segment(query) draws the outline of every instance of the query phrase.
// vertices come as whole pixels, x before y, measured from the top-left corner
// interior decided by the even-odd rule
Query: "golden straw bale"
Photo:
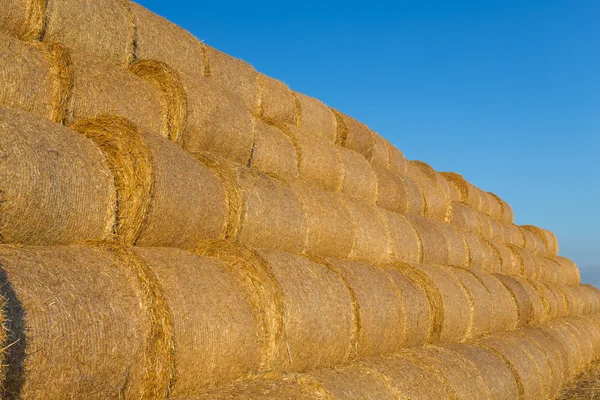
[[[431,264],[444,265],[448,264],[450,251],[448,242],[442,230],[435,222],[423,217],[413,216],[409,216],[408,219],[419,235],[419,239],[422,247],[422,263]]]
[[[294,98],[292,92],[284,83],[258,72],[258,81],[260,97],[259,98],[259,115],[263,118],[270,121],[275,121],[283,123],[292,124],[296,121],[296,114]]]
[[[337,136],[336,143],[344,147],[346,147],[363,155],[369,162],[372,158],[375,144],[374,133],[364,124],[332,108],[336,118],[337,130]]]
[[[456,352],[475,366],[479,372],[487,387],[489,388],[491,397],[495,399],[513,400],[518,398],[518,388],[516,378],[511,369],[503,360],[500,356],[489,349],[469,344],[455,344],[443,346],[447,349]]]
[[[312,385],[304,382],[301,375],[293,374],[277,374],[271,373],[253,378],[239,381],[203,392],[201,395],[187,396],[180,397],[174,400],[271,400],[277,398],[283,399],[306,400],[330,400],[333,398],[319,385]]]
[[[456,399],[492,399],[489,390],[479,371],[472,362],[460,354],[441,347],[426,346],[420,349],[410,350],[406,352],[407,356],[428,364],[449,382],[453,390],[457,395]]]
[[[406,317],[405,308],[410,305],[400,292],[384,269],[362,262],[327,259],[328,265],[343,277],[349,288],[353,293],[358,305],[360,326],[358,330],[357,347],[357,356],[361,358],[365,356],[391,354],[400,350],[406,341],[407,334],[406,330]]]
[[[484,191],[478,188],[475,189],[478,191],[478,195],[480,199],[480,204],[479,211],[483,214],[491,217],[492,209],[492,203],[491,196],[490,196]]]
[[[544,313],[543,305],[541,300],[529,283],[525,279],[518,277],[511,277],[498,274],[496,276],[506,287],[511,293],[517,303],[519,326],[531,325],[539,323],[543,319]]]
[[[414,181],[420,187],[424,200],[424,216],[441,221],[449,222],[452,218],[452,206],[450,200],[439,185],[430,179],[417,167],[411,164],[409,164],[407,172],[408,172],[408,177]]]
[[[467,204],[477,211],[481,211],[481,190],[479,190],[465,179],[460,174],[451,172],[443,172],[441,173],[446,179],[446,180],[456,187],[460,194],[460,201],[461,201]]]
[[[500,268],[498,272],[507,275],[521,275],[521,265],[520,260],[515,253],[511,250],[509,246],[497,241],[491,240],[487,242],[495,253],[500,261]]]
[[[523,348],[527,355],[535,364],[539,372],[540,386],[542,389],[542,395],[539,397],[545,399],[554,398],[561,382],[554,376],[555,372],[553,368],[557,369],[556,373],[560,372],[559,370],[560,366],[553,362],[551,363],[549,359],[548,351],[543,348],[540,343],[526,335],[519,335],[515,333],[510,333],[506,335],[515,340],[521,348]]]
[[[46,7],[43,40],[59,42],[80,56],[103,60],[112,64],[123,66],[127,65],[133,60],[134,44],[134,33],[135,29],[129,3],[121,0],[47,0]]]
[[[78,134],[53,122],[17,110],[0,108],[0,210],[0,241],[4,243],[36,244],[43,245],[64,244],[107,239],[112,235],[115,222],[116,198],[113,175],[101,151],[90,141]]]
[[[512,245],[507,245],[512,252],[519,266],[520,275],[524,276],[524,277],[536,280],[545,280],[545,269],[543,263],[538,259],[529,251],[519,247]]]
[[[568,284],[580,284],[580,272],[576,264],[568,258],[559,256],[553,258],[553,260],[561,266],[565,275],[567,285]]]
[[[125,243],[143,246],[172,247],[194,249],[200,241],[224,236],[227,222],[227,211],[226,194],[217,177],[212,171],[174,144],[157,135],[141,132],[130,122],[123,118],[115,116],[105,116],[77,121],[72,128],[97,144],[104,153],[114,173],[117,190],[118,209],[117,234],[121,236]]]
[[[169,138],[169,134],[167,121],[164,117],[165,101],[161,93],[153,85],[129,71],[94,59],[74,59],[73,66],[74,82],[70,115],[66,122],[71,123],[76,120],[95,117],[107,114],[122,116],[130,120],[140,128]]]
[[[70,58],[68,54],[62,46],[52,43],[25,43],[7,35],[0,33],[0,52],[3,56],[0,60],[0,104],[7,107],[20,109],[39,116],[47,118],[55,122],[62,123],[66,117],[72,89],[73,81]]]
[[[298,165],[298,156],[293,142],[289,136],[275,126],[266,123],[259,119],[253,118],[254,143],[252,149],[249,166],[253,169],[271,175],[277,176],[287,181],[297,180],[299,176]]]
[[[387,230],[386,221],[377,207],[372,205],[349,198],[347,196],[339,195],[343,204],[347,209],[354,227],[355,236],[353,242],[353,246],[349,258],[356,260],[361,260],[376,263],[386,263],[390,261],[392,249],[391,236]]]
[[[468,296],[471,300],[471,310],[472,318],[471,331],[468,336],[472,338],[476,338],[491,333],[494,321],[494,311],[493,302],[490,293],[478,278],[469,271],[458,268],[447,268],[446,270],[458,279],[465,288]]]
[[[481,248],[483,252],[483,263],[484,267],[483,270],[488,271],[494,273],[500,273],[502,268],[501,261],[494,247],[490,243],[490,242],[481,238],[477,238],[481,241]]]
[[[496,220],[490,217],[485,217],[490,227],[490,234],[491,240],[502,241],[504,241],[504,230],[502,224]]]
[[[354,226],[349,213],[337,194],[327,192],[315,186],[301,182],[289,184],[291,189],[298,199],[305,213],[307,233],[306,251],[310,254],[340,258],[348,258],[352,249],[355,238]]]
[[[23,41],[32,41],[41,39],[44,28],[44,19],[46,8],[46,0],[3,0],[1,4],[3,12],[0,15],[0,30]]]
[[[451,204],[451,220],[452,224],[466,231],[477,235],[481,235],[481,222],[478,213],[471,207],[463,203],[454,201]]]
[[[448,245],[449,255],[447,265],[464,268],[469,267],[469,251],[465,240],[461,232],[460,232],[453,226],[447,223],[435,221],[431,221],[434,223],[441,229]]]
[[[570,320],[561,321],[565,331],[567,331],[574,339],[579,348],[580,356],[580,362],[577,370],[577,374],[583,372],[587,366],[591,361],[593,353],[593,344],[588,336],[588,334],[575,324],[573,320],[569,319]]]
[[[503,206],[499,198],[495,194],[488,192],[483,193],[488,199],[490,207],[490,211],[489,215],[497,221],[502,222],[503,220]]]
[[[470,270],[469,272],[473,274],[485,287],[488,291],[492,300],[493,314],[492,326],[491,331],[494,332],[508,331],[516,329],[518,322],[518,312],[517,303],[511,293],[496,276],[482,271]]]
[[[270,266],[257,252],[245,246],[224,240],[202,242],[194,252],[201,256],[216,259],[240,282],[240,290],[244,291],[251,305],[258,324],[258,340],[261,346],[260,371],[266,371],[272,370],[278,367],[277,362],[280,355],[284,350],[283,323],[283,314],[284,304],[282,290],[274,276]]]
[[[1,272],[0,276],[6,321],[7,337],[3,346],[10,345],[5,356],[6,378],[0,392],[3,398],[30,398],[59,399],[72,398],[101,399],[125,397],[164,397],[172,372],[168,352],[163,352],[164,338],[170,337],[168,325],[153,317],[163,318],[164,309],[150,287],[144,280],[144,274],[138,274],[134,265],[123,262],[110,252],[96,248],[76,246],[60,247],[13,247],[5,246],[0,249]],[[153,357],[162,364],[159,369],[153,362]],[[158,300],[153,304],[148,303],[149,299]]]
[[[451,201],[459,200],[459,196],[454,185],[450,184],[441,174],[436,171],[428,164],[422,161],[417,160],[413,160],[409,163],[419,168],[427,177],[439,185],[447,198]]]
[[[582,305],[580,300],[577,295],[576,290],[574,286],[568,285],[562,285],[558,287],[565,295],[567,299],[568,309],[568,315],[573,316],[580,315],[582,310]]]
[[[321,136],[333,143],[336,141],[337,131],[336,119],[333,111],[318,99],[297,92],[293,92],[299,103],[302,115],[300,127],[305,131],[315,135]]]
[[[189,32],[138,4],[132,2],[130,6],[136,30],[136,40],[135,55],[138,60],[154,60],[164,62],[179,73],[186,74],[194,78],[202,76],[208,64],[202,43]]]
[[[442,342],[451,342],[462,341],[468,338],[471,333],[471,325],[473,320],[472,307],[472,301],[467,290],[458,278],[452,275],[447,268],[436,267],[427,265],[418,265],[413,268],[425,275],[433,284],[435,288],[439,293],[441,297],[442,322],[440,328],[434,325],[433,337],[438,339]]]
[[[518,227],[523,235],[524,239],[524,248],[530,252],[535,254],[544,255],[545,249],[545,245],[541,236],[540,236],[535,232],[523,226],[518,226]]]
[[[388,150],[388,142],[381,136],[375,132],[373,132],[373,140],[374,142],[372,155],[369,161],[370,161],[374,168],[387,169],[390,164],[390,156]]]
[[[556,302],[556,318],[561,318],[567,316],[568,312],[568,307],[569,307],[567,298],[564,292],[560,290],[556,284],[550,283],[542,283],[547,287],[549,291],[553,294]]]
[[[500,204],[501,211],[500,214],[500,219],[498,219],[506,224],[513,224],[514,222],[514,214],[511,206],[497,195],[493,193],[489,192],[489,194],[497,200]]]
[[[557,392],[564,383],[568,381],[569,377],[569,367],[568,360],[570,356],[567,351],[567,349],[561,341],[555,336],[549,334],[544,330],[537,328],[531,328],[522,332],[521,334],[541,345],[548,356],[548,361],[551,365],[552,374],[553,374],[552,384],[556,385],[554,391]]]
[[[490,350],[504,361],[513,372],[517,382],[518,394],[517,398],[527,400],[536,400],[542,398],[543,389],[541,386],[541,376],[538,368],[531,356],[527,353],[523,347],[519,345],[516,339],[504,336],[489,336],[480,340],[476,344]]]
[[[532,280],[529,282],[540,298],[542,302],[545,312],[545,316],[542,321],[550,320],[558,318],[559,306],[556,298],[554,294],[548,287],[544,282],[538,282]]]
[[[436,399],[451,399],[456,398],[456,394],[448,381],[445,377],[438,375],[437,371],[431,366],[423,362],[413,360],[401,354],[400,356],[376,358],[360,362],[360,365],[364,365],[368,368],[376,372],[385,376],[395,392],[400,394],[399,399],[405,399],[423,400]]]
[[[400,214],[381,209],[379,213],[385,222],[386,230],[389,234],[390,246],[391,246],[390,261],[394,262],[419,263],[422,257],[421,253],[422,249],[420,244],[420,240],[417,232],[407,218]],[[339,247],[339,239],[337,239],[336,242]]]
[[[539,254],[551,257],[554,257],[558,255],[558,241],[555,235],[550,231],[531,225],[524,225],[520,227],[533,233],[541,239],[543,245],[540,244],[538,240],[536,240],[536,246],[542,246],[538,251]]]
[[[284,350],[279,356],[277,361],[278,369],[288,371],[300,371],[337,365],[348,360],[352,355],[351,351],[356,349],[358,322],[356,318],[354,302],[350,292],[343,279],[326,265],[295,255],[264,250],[258,252],[270,266],[273,276],[281,288],[283,299],[283,332],[285,343]]]
[[[504,240],[507,244],[511,244],[520,247],[524,247],[524,238],[523,234],[519,228],[519,227],[513,224],[504,224],[502,226],[504,233]]]
[[[484,240],[474,234],[467,232],[460,232],[466,244],[469,255],[469,268],[473,270],[484,270],[488,272],[492,272],[493,263],[490,257],[490,253],[487,252]]]
[[[564,273],[561,267],[550,259],[546,257],[541,257],[537,256],[535,260],[540,263],[543,270],[543,276],[545,277],[545,281],[554,283],[565,284],[566,280]]]
[[[376,169],[375,171],[377,178],[377,203],[380,207],[403,214],[420,215],[424,215],[424,202],[421,190],[417,184],[408,178],[396,175],[391,171]]]
[[[401,176],[406,174],[408,163],[402,152],[397,148],[391,144],[392,143],[387,142],[388,154],[390,162],[388,168],[392,173],[398,176]]]
[[[243,197],[243,212],[240,229],[237,237],[240,242],[249,246],[298,253],[304,251],[307,234],[307,227],[306,218],[300,202],[292,190],[283,182],[279,180],[243,167],[238,167],[237,171],[240,189]]]
[[[395,389],[388,381],[385,375],[363,365],[350,365],[352,366],[331,370],[326,370],[311,372],[307,374],[311,381],[317,383],[334,399],[360,400],[369,399],[394,400],[398,398],[398,394]]]
[[[390,265],[386,270],[392,280],[397,288],[403,300],[406,319],[405,329],[406,333],[406,338],[405,347],[416,347],[424,345],[427,341],[432,329],[433,308],[435,304],[429,301],[427,289],[418,283],[423,280],[413,279],[404,273],[402,267],[398,268],[394,265]],[[440,293],[436,293],[438,297]]]
[[[171,349],[176,374],[170,386],[170,395],[175,396],[197,392],[204,388],[227,382],[243,376],[259,367],[261,359],[260,329],[256,313],[241,286],[236,274],[217,260],[212,260],[177,249],[136,248],[135,252],[150,267],[164,293],[164,298],[172,319],[173,339],[175,346]]]
[[[552,322],[537,328],[548,336],[556,340],[564,350],[564,354],[568,356],[564,363],[568,379],[569,378],[575,375],[579,370],[582,356],[581,351],[581,346],[576,341],[572,332],[567,331],[564,323],[556,322]]]
[[[203,75],[213,79],[245,102],[252,115],[259,115],[259,105],[260,93],[258,79],[258,73],[247,63],[239,59],[235,58],[212,47],[202,44],[207,62],[203,70]]]
[[[582,284],[581,287],[588,291],[588,293],[590,304],[590,313],[593,314],[597,314],[600,310],[600,290],[594,286],[587,284]]]
[[[341,192],[358,199],[374,204],[378,198],[378,181],[376,173],[367,160],[361,155],[347,148],[337,147],[341,160],[343,171],[343,182],[341,188]]]

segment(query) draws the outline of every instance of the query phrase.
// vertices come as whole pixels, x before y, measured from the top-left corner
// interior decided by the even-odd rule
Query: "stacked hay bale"
[[[377,398],[549,398],[600,355],[600,291],[580,284],[577,265],[558,255],[558,241],[552,232],[530,225],[515,226],[512,208],[496,195],[481,190],[456,173],[440,173],[422,161],[407,161],[402,152],[362,123],[255,70],[251,66],[201,42],[187,32],[138,5],[125,0],[64,1],[0,0],[0,156],[0,203],[1,389],[3,398],[258,398],[287,397],[328,399]]]

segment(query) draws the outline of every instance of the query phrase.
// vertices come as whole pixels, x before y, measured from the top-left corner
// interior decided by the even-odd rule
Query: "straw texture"
[[[253,123],[254,141],[249,166],[253,169],[272,175],[277,176],[285,180],[295,180],[299,178],[298,163],[298,155],[292,139],[281,130],[258,119],[253,118]]]
[[[337,143],[342,146],[353,150],[362,155],[368,160],[372,160],[375,143],[373,136],[375,134],[365,125],[354,119],[334,109],[333,111],[336,117],[337,127]]]
[[[0,180],[1,184],[0,193],[0,240],[4,243],[37,244],[47,245],[76,243],[88,240],[102,240],[112,236],[115,220],[116,197],[112,173],[101,152],[93,143],[74,132],[50,121],[15,110],[0,108]]]
[[[365,158],[361,155],[351,150],[339,147],[338,150],[342,166],[343,179],[341,188],[341,192],[357,199],[371,203],[375,203],[378,197],[378,181],[374,170]]]
[[[263,118],[269,121],[276,121],[282,123],[294,124],[297,119],[296,114],[296,109],[294,99],[292,92],[284,83],[260,73],[258,75],[258,83],[260,96],[259,99],[259,115]]]
[[[320,101],[319,100],[297,92],[293,92],[298,102],[301,112],[301,120],[300,127],[305,131],[314,135],[321,136],[333,143],[336,141],[337,131],[336,119],[333,111]]]
[[[42,0],[2,0],[2,6],[3,12],[0,16],[0,30],[24,41],[30,41],[39,40],[42,34],[44,27],[44,16],[46,8],[46,1]]]

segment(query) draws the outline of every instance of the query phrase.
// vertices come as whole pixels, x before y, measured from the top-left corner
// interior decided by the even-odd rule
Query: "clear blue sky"
[[[369,125],[402,150],[409,159],[422,159],[441,171],[458,171],[481,188],[496,192],[513,206],[518,224],[531,223],[554,231],[558,235],[562,255],[572,258],[582,269],[584,280],[600,286],[600,4],[597,0],[395,1],[275,1],[256,2],[226,1],[140,0],[141,4],[192,32],[206,43],[251,63],[256,69],[287,83],[292,89],[314,96]]]

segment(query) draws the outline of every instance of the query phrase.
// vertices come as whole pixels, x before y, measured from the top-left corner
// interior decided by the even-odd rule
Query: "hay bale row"
[[[410,163],[407,170],[407,176],[415,182],[419,187],[423,195],[424,205],[424,215],[429,218],[446,222],[450,222],[452,215],[452,204],[449,197],[440,185],[423,173],[420,168]]]

